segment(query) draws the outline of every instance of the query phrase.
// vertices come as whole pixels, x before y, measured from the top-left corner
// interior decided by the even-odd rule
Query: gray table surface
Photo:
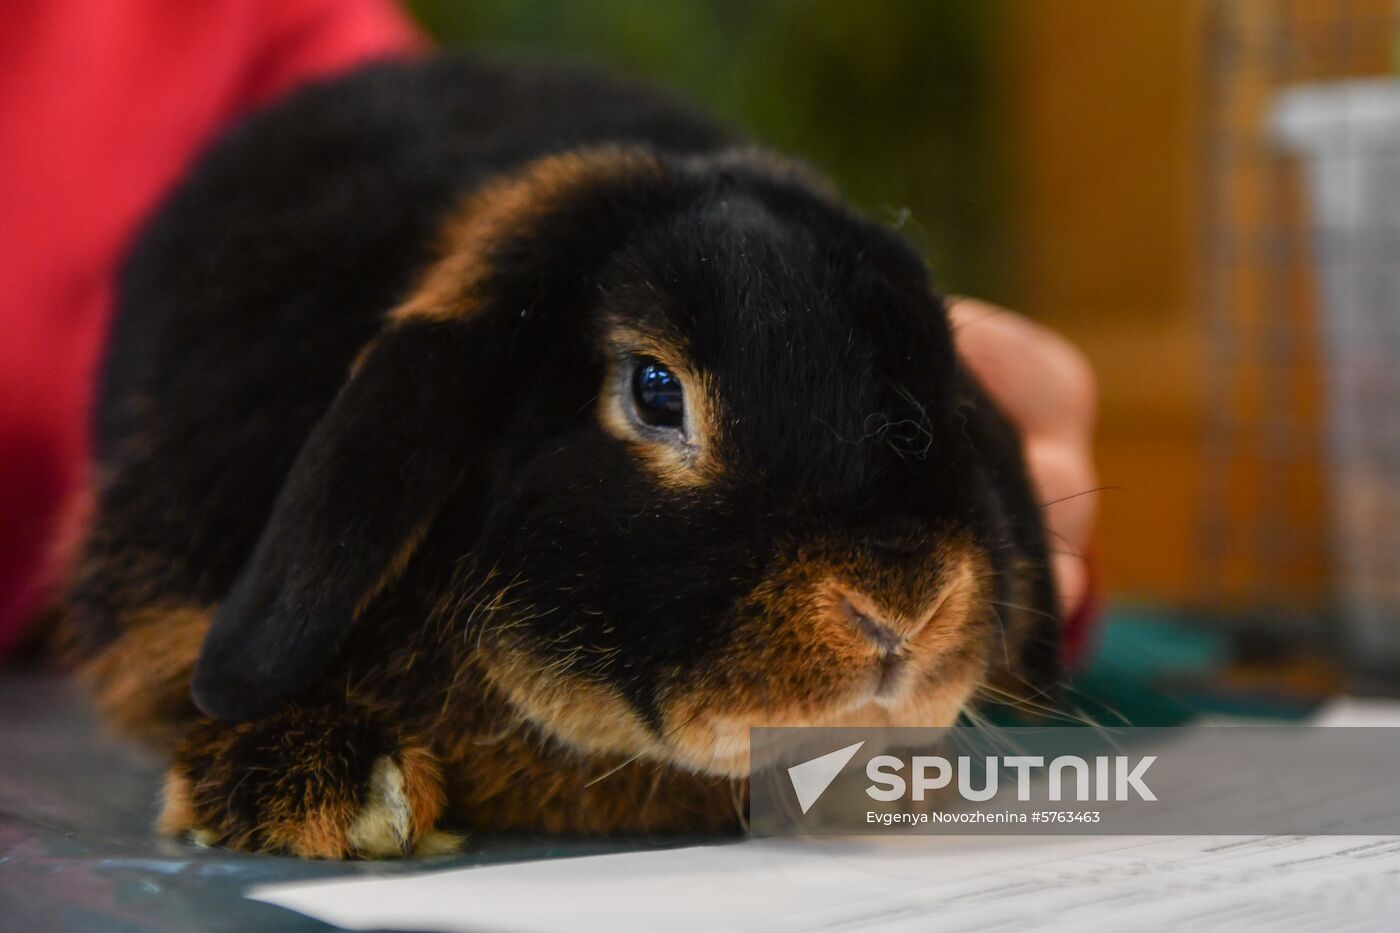
[[[207,849],[157,836],[153,830],[160,771],[160,760],[103,728],[79,690],[60,676],[0,670],[0,931],[327,930],[324,924],[274,906],[246,900],[242,893],[251,886],[273,882],[402,873],[636,849],[656,844],[637,841],[565,841],[540,838],[474,838],[462,854],[437,859],[332,863]]]

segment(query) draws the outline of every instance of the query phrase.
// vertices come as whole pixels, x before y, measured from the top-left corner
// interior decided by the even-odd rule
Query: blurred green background
[[[744,0],[593,0],[570,3],[546,0],[413,0],[407,6],[438,41],[507,54],[594,62],[663,87],[697,104],[752,140],[806,159],[833,178],[846,195],[872,215],[898,227],[923,246],[940,289],[957,293],[996,294],[1005,269],[999,268],[997,243],[1003,242],[1005,167],[997,159],[994,95],[997,2],[908,2],[904,0],[770,0],[761,3]]]

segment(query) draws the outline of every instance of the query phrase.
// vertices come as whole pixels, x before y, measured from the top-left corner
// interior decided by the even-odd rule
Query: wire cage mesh
[[[1204,73],[1205,308],[1211,359],[1207,485],[1199,528],[1202,590],[1243,624],[1263,620],[1301,636],[1327,640],[1357,668],[1400,668],[1400,69],[1400,0],[1216,0],[1209,9]]]

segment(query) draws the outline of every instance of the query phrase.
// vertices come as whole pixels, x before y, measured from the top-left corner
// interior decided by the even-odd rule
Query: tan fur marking
[[[717,478],[721,471],[716,452],[720,436],[719,403],[713,384],[706,376],[689,365],[686,349],[666,339],[615,324],[608,338],[618,358],[651,357],[670,367],[683,384],[685,392],[687,444],[685,449],[647,437],[639,432],[625,410],[630,384],[627,374],[619,372],[617,360],[609,362],[598,408],[598,419],[606,432],[629,446],[662,486],[679,490],[701,486]]]
[[[191,787],[189,779],[175,768],[169,768],[167,772],[162,794],[162,807],[157,822],[157,830],[161,835],[177,836],[196,827],[194,810],[191,801]]]
[[[453,320],[471,314],[483,285],[492,273],[488,253],[492,245],[546,218],[573,191],[620,177],[657,174],[661,169],[657,161],[641,153],[606,146],[598,149],[547,156],[527,165],[521,172],[494,181],[468,197],[446,225],[442,258],[429,269],[411,296],[389,315],[392,322]]]
[[[399,547],[384,570],[357,603],[353,611],[352,617],[357,620],[375,599],[396,580],[401,576],[433,523],[430,518],[411,531]],[[432,518],[437,517],[435,512]]]
[[[953,725],[975,691],[977,684],[975,677],[958,676],[954,679],[911,694],[895,708],[869,702],[815,719],[796,708],[785,711],[754,710],[747,714],[730,712],[715,716],[686,715],[670,740],[677,760],[686,767],[705,773],[746,778],[750,768],[750,728],[762,727],[805,726],[878,728],[887,727],[939,728]]]
[[[664,751],[653,736],[638,719],[632,707],[613,690],[562,670],[543,665],[521,646],[505,643],[483,652],[482,659],[488,681],[508,699],[518,714],[562,743],[581,752],[626,754],[647,753],[651,757],[664,757]]]
[[[310,814],[300,814],[281,819],[272,819],[262,825],[261,830],[264,843],[261,850],[271,852],[288,851],[302,858],[327,859],[345,859],[354,851],[346,833],[354,816],[345,806],[325,806]]]
[[[420,837],[430,832],[441,816],[446,802],[443,770],[438,760],[427,748],[415,746],[402,748],[395,759],[402,775],[404,790],[412,812],[414,834]]]
[[[413,851],[414,858],[430,858],[450,855],[460,852],[465,846],[467,839],[466,835],[438,830],[432,830],[421,837]]]
[[[196,712],[188,696],[190,679],[213,614],[212,608],[192,606],[152,606],[125,617],[123,634],[82,667],[80,674],[105,714],[127,732],[162,749],[172,748],[179,740],[189,720]],[[189,715],[183,719],[178,715],[183,709]]]
[[[520,730],[488,742],[468,737],[450,751],[452,808],[477,826],[498,830],[587,834],[700,832],[733,829],[742,823],[746,808],[747,783],[687,772],[666,764],[625,756],[567,754],[529,730]]]
[[[365,797],[359,810],[346,832],[347,839],[354,852],[362,857],[401,857],[411,852],[416,835],[413,814],[405,789],[402,771],[390,756],[383,756],[375,761]]]
[[[352,361],[348,371],[348,378],[353,379],[357,377],[379,341],[377,336],[362,346]]]

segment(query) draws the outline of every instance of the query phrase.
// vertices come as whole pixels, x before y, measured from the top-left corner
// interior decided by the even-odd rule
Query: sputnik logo
[[[864,744],[864,740],[790,767],[788,773],[802,811],[805,815]]]

